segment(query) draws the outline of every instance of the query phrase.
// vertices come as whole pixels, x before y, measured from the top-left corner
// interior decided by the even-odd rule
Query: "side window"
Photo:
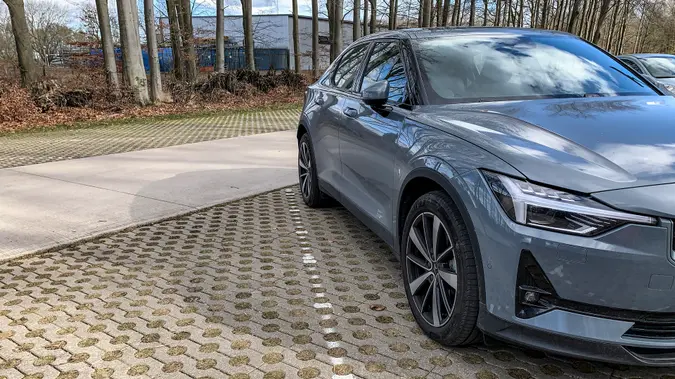
[[[333,84],[340,89],[347,90],[351,89],[359,73],[359,68],[365,57],[366,51],[367,53],[368,44],[362,44],[347,52],[341,59],[337,68],[336,68],[333,80]]]
[[[643,74],[643,72],[639,66],[637,64],[632,61],[628,59],[622,59],[623,64],[624,63],[637,72],[641,74]]]
[[[389,97],[389,101],[396,103],[404,103],[407,99],[407,80],[404,65],[399,46],[397,42],[377,42],[373,48],[364,75],[363,82],[361,88],[366,88],[376,81],[387,80],[390,86]]]

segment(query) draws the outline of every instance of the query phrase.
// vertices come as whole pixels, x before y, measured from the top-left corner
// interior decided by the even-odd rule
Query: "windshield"
[[[422,77],[429,100],[433,105],[454,102],[489,101],[516,99],[558,97],[579,97],[633,95],[658,95],[641,79],[636,77],[619,63],[595,47],[577,38],[557,35],[487,34],[470,33],[415,41],[415,49],[419,58]]]
[[[645,66],[651,75],[657,78],[670,78],[675,77],[675,57],[650,57],[648,58],[639,58],[640,60]]]

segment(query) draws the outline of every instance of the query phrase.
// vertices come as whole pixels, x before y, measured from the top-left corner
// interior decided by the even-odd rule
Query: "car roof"
[[[675,57],[674,55],[665,54],[653,53],[639,53],[637,54],[626,54],[619,56],[620,58],[627,57],[646,58],[667,57]]]
[[[497,36],[508,34],[514,34],[523,36],[530,35],[551,35],[566,36],[579,38],[571,34],[565,32],[527,28],[513,28],[491,27],[438,27],[434,28],[417,28],[394,30],[385,31],[372,34],[362,37],[357,41],[364,41],[383,38],[391,38],[411,40],[458,35],[476,34]]]

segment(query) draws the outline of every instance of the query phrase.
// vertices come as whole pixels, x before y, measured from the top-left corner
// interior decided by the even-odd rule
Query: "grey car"
[[[670,94],[675,96],[675,56],[664,54],[633,54],[618,56],[621,60],[634,70],[656,85]]]
[[[486,336],[560,354],[605,361],[650,365],[675,365],[675,257],[673,251],[673,220],[675,216],[675,100],[633,73],[616,58],[574,36],[556,32],[514,29],[459,28],[455,29],[414,29],[373,34],[349,45],[307,93],[298,129],[300,191],[307,206],[318,207],[337,200],[387,243],[401,260],[402,278],[412,313],[423,331],[433,339],[452,346],[472,344]]]

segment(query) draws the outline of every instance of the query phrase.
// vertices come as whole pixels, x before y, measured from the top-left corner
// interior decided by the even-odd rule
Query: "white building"
[[[284,14],[277,14],[273,15],[253,15],[253,26],[254,48],[275,49],[286,49],[289,53],[289,68],[294,69],[293,28],[292,15]],[[299,16],[301,70],[312,70],[312,65],[311,57],[312,53],[312,18],[307,16]],[[243,46],[243,31],[242,16],[225,16],[224,33],[230,45]],[[194,16],[192,21],[196,39],[215,39],[216,16]],[[327,68],[329,64],[329,24],[327,19],[319,19],[319,26],[320,52],[319,57],[321,70]],[[159,29],[160,41],[169,41],[169,36],[168,18],[160,18]],[[343,41],[345,47],[352,42],[352,21],[344,21],[343,26]]]

